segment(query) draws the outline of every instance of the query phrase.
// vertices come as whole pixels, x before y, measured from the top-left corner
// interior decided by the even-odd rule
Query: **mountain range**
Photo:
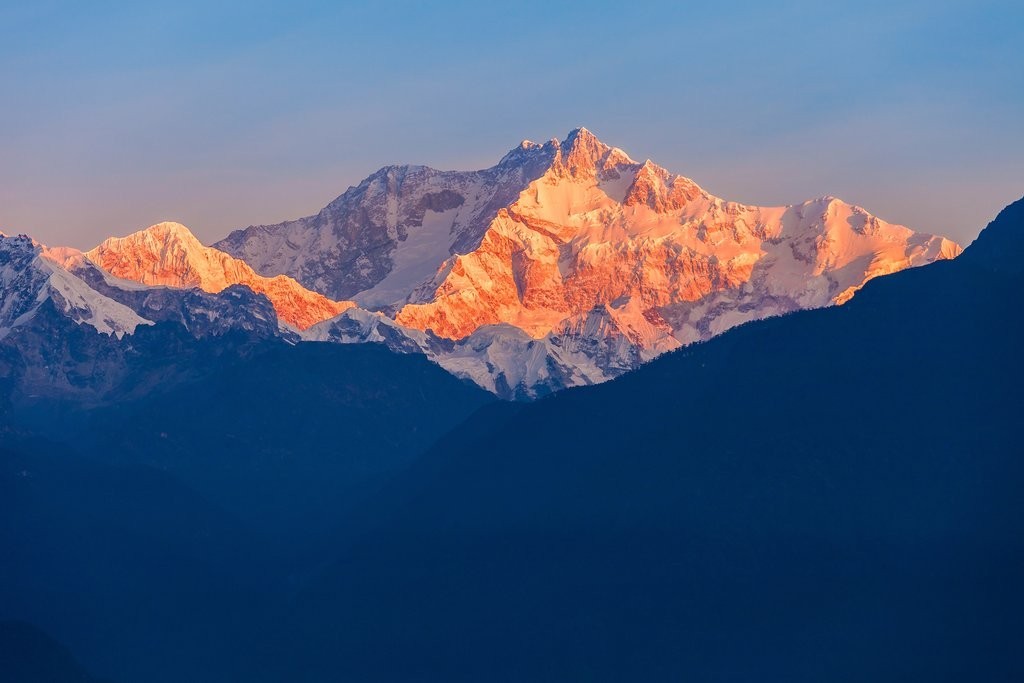
[[[204,246],[180,223],[160,223],[126,237],[109,239],[87,252],[37,245],[22,238],[6,238],[2,250],[9,252],[0,337],[25,324],[50,291],[66,317],[119,339],[169,315],[157,299],[176,298],[174,317],[197,335],[235,325],[292,341],[379,342],[396,351],[422,353],[447,370],[505,398],[532,398],[568,387],[599,383],[634,369],[662,353],[712,337],[747,321],[846,302],[871,278],[959,255],[958,244],[888,223],[831,196],[773,209],[749,206],[716,198],[687,178],[669,172],[648,160],[640,164],[581,127],[563,139],[540,144],[525,141],[488,170],[468,172],[439,171],[421,166],[386,166],[340,196],[315,216],[236,231],[212,246]],[[237,299],[244,312],[224,315],[225,297],[190,297],[166,289],[218,295],[240,285],[269,301],[277,324],[248,296]]]

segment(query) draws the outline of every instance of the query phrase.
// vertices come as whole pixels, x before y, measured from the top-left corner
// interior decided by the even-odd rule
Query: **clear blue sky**
[[[442,168],[488,167],[521,139],[548,140],[582,124],[639,160],[649,157],[720,196],[749,203],[784,204],[832,193],[888,219],[967,242],[1002,206],[1024,194],[1024,1],[802,2],[442,2],[424,3],[258,2],[0,2],[0,230],[30,233],[46,243],[88,247],[109,234],[124,234],[161,220],[180,220],[209,242],[237,227],[308,215],[377,168],[388,163],[423,163]]]

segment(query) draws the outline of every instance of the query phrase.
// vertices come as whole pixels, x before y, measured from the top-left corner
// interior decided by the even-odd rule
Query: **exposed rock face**
[[[333,301],[322,295],[306,289],[293,279],[284,275],[265,277],[259,275],[246,263],[216,249],[203,246],[186,227],[177,223],[166,222],[158,224],[123,238],[110,238],[85,254],[89,260],[116,277],[148,285],[162,285],[181,288],[195,287],[207,292],[217,293],[233,285],[244,285],[270,299],[281,320],[301,330],[321,321],[335,316],[355,304],[351,302]]]

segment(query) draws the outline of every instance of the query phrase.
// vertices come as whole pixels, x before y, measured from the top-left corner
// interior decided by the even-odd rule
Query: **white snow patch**
[[[408,228],[407,238],[399,243],[392,256],[394,265],[389,274],[373,287],[357,294],[353,298],[360,306],[375,308],[404,302],[410,293],[420,285],[434,277],[440,265],[449,258],[452,241],[452,227],[462,207],[458,207],[441,212],[426,211],[421,226]]]
[[[113,335],[120,338],[125,334],[133,334],[138,325],[152,325],[153,322],[143,318],[130,308],[101,294],[90,287],[82,280],[54,264],[46,264],[52,267],[52,274],[48,282],[49,287],[60,294],[65,301],[65,312],[77,322],[91,325],[99,332]],[[39,294],[43,299],[50,294],[45,288]]]

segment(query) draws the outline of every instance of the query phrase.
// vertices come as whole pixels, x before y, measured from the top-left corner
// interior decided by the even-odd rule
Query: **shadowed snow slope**
[[[9,237],[0,234],[0,338],[7,336],[12,330],[29,322],[47,301],[66,318],[76,323],[89,325],[99,332],[118,337],[133,333],[139,324],[152,324],[131,309],[96,292],[83,281],[49,258],[42,246],[25,236]]]

